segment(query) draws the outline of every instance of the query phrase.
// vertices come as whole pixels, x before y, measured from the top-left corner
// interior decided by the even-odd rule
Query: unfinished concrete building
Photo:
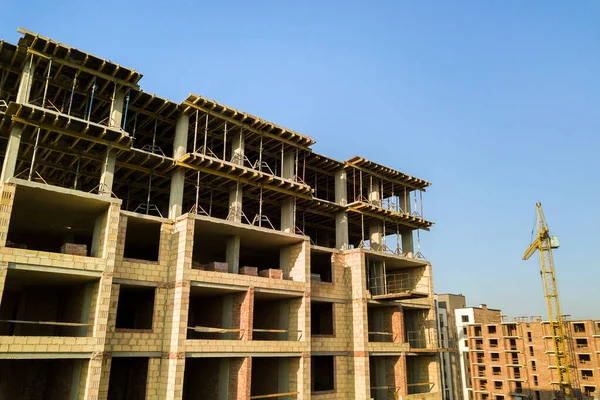
[[[430,183],[356,156],[342,163],[312,151],[312,138],[192,93],[180,104],[145,92],[137,85],[142,76],[138,72],[22,29],[18,45],[0,41],[0,126],[2,163],[0,200],[0,398],[41,399],[249,399],[350,399],[439,398],[439,367],[431,266],[419,251],[418,232],[433,225],[423,217],[422,195]]]

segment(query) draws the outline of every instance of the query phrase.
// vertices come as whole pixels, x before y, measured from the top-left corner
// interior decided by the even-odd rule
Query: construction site
[[[313,151],[314,139],[194,93],[178,103],[141,90],[141,73],[21,28],[18,44],[0,41],[0,152],[2,159],[0,206],[0,399],[8,399],[414,399],[441,399],[438,337],[431,265],[422,254],[419,231],[434,226],[424,216],[423,195],[431,183],[358,156],[342,162]]]

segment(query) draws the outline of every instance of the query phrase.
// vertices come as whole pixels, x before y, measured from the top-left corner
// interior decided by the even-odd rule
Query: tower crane
[[[569,366],[569,362],[567,341],[561,312],[552,254],[552,250],[559,247],[558,237],[554,236],[550,236],[548,227],[542,210],[541,203],[536,203],[536,214],[537,236],[526,251],[522,260],[528,260],[538,249],[541,263],[541,273],[543,281],[548,310],[550,328],[552,333],[552,338],[558,376],[558,381],[560,388],[564,393],[566,399],[574,399],[574,388],[572,387]]]

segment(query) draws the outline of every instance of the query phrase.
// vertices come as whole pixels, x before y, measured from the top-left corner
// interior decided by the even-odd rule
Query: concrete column
[[[382,250],[383,242],[383,222],[379,221],[375,221],[368,224],[369,233],[370,247],[374,250]]]
[[[381,207],[382,203],[381,202],[381,181],[378,179],[373,178],[375,179],[372,179],[372,185],[370,185],[369,191],[369,195],[368,199],[371,203],[372,204],[376,206]]]
[[[24,129],[23,125],[17,124],[11,129],[3,163],[2,173],[1,173],[0,178],[1,182],[4,182],[15,175],[15,171],[22,133]],[[33,79],[33,69],[29,58],[25,63],[22,73],[16,100],[19,103],[28,103],[29,101]]]
[[[239,266],[240,244],[240,236],[236,235],[229,237],[227,241],[226,250],[226,261],[228,264],[228,269],[229,273],[239,274]]]
[[[243,196],[242,185],[237,184],[230,187],[229,196],[229,220],[236,222],[242,222],[242,204]]]
[[[235,164],[242,165],[243,167],[244,163],[245,145],[245,140],[244,136],[242,131],[242,133],[236,133],[232,134],[232,157],[231,161]]]
[[[99,193],[104,196],[110,197],[113,185],[114,179],[114,175],[116,160],[116,151],[110,148],[106,152],[104,161],[101,172],[100,182]]]
[[[296,223],[295,218],[295,205],[296,201],[295,197],[283,200],[281,203],[281,231],[291,233],[295,233],[295,227]]]
[[[15,176],[15,171],[19,149],[21,138],[22,133],[24,129],[23,125],[16,125],[10,130],[9,138],[4,158],[2,172],[0,176],[1,182],[5,182],[9,179]]]
[[[281,230],[290,233],[295,233],[295,197],[281,201]],[[283,156],[282,165],[282,178],[291,180],[294,178],[295,170],[295,151],[286,151]]]
[[[413,233],[411,229],[407,229],[402,231],[401,230],[402,245],[402,249],[403,253],[409,257],[412,257],[414,254],[414,238]]]
[[[282,162],[282,172],[281,177],[287,179],[293,179],[295,172],[295,150],[289,150],[284,152]]]
[[[409,214],[411,213],[410,191],[406,190],[406,199],[404,196],[404,191],[403,191],[398,194],[399,200],[399,204],[404,213]]]
[[[116,92],[111,104],[110,117],[108,123],[108,127],[114,128],[121,129],[122,125],[123,115],[124,111],[125,99],[126,94],[125,91],[120,90]]]
[[[336,215],[336,248],[342,250],[347,250],[349,246],[348,221],[348,212],[343,212]]]
[[[169,218],[174,219],[182,215],[182,209],[185,181],[185,169],[179,168],[173,172],[171,180],[169,207]],[[177,121],[175,131],[175,136],[173,144],[173,156],[175,160],[180,158],[187,153],[187,143],[189,128],[189,115],[181,115]]]
[[[336,215],[336,248],[343,250],[347,250],[349,246],[348,219],[348,214],[346,211]],[[335,202],[341,205],[347,205],[347,175],[346,170],[342,169],[335,173]]]

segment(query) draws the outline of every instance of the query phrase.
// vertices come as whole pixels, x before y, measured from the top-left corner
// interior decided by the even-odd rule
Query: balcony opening
[[[6,246],[10,247],[82,256],[101,257],[102,248],[101,244],[106,227],[110,202],[99,199],[99,196],[84,194],[72,190],[55,188],[51,189],[44,189],[18,184],[16,190],[7,238]]]
[[[512,350],[517,350],[516,339],[509,339],[509,349]]]
[[[368,337],[370,342],[399,342],[403,340],[402,333],[402,320],[403,316],[401,308],[397,306],[383,306],[376,304],[367,303],[368,330]],[[413,338],[418,339],[418,337]]]
[[[318,394],[324,392],[333,392],[335,389],[335,368],[334,364],[335,356],[311,356],[311,392],[314,394]]]
[[[579,354],[577,355],[579,364],[583,364],[583,365],[591,363],[591,355],[589,354]]]
[[[252,364],[251,391],[251,398],[258,396],[265,396],[264,398],[290,398],[295,398],[298,393],[298,383],[301,382],[299,375],[300,369],[300,358],[296,357],[252,357]],[[311,362],[314,357],[312,355]]]
[[[216,232],[206,229],[201,229],[197,222],[194,232],[192,259],[192,269],[226,273],[231,271],[231,267],[227,262],[227,256],[228,242],[234,240],[232,236],[225,233]]]
[[[506,324],[505,327],[505,336],[517,336],[517,328],[516,324],[510,323],[512,324]]]
[[[410,268],[400,268],[387,267],[385,260],[378,258],[380,257],[370,256],[367,259],[367,288],[374,299],[396,299],[419,298],[428,297],[429,286],[424,267]]]
[[[195,286],[190,287],[190,301],[189,305],[187,339],[230,340],[240,340],[249,335],[241,326],[247,326],[250,315],[250,293],[246,291],[237,291]]]
[[[492,371],[494,376],[498,376],[501,375],[501,367],[492,367]]]
[[[145,357],[113,357],[111,361],[108,396],[107,400],[144,400],[146,397],[146,389],[149,358]]]
[[[437,363],[437,356],[410,356],[406,358],[406,367],[408,395],[429,393],[433,387],[432,382],[436,381],[436,376],[430,376],[430,371],[432,371],[431,365]]]
[[[575,323],[573,324],[574,332],[577,333],[585,333],[585,324],[583,323]]]
[[[281,251],[281,247],[264,243],[258,247],[254,245],[254,241],[247,241],[242,239],[240,246],[240,256],[239,258],[240,268],[247,267],[255,268],[259,276],[267,278],[280,280],[290,278],[284,272],[282,268]]]
[[[588,347],[588,343],[587,338],[577,338],[576,341],[576,347],[579,348],[586,348]]]
[[[501,381],[494,381],[494,389],[497,390],[502,390],[503,388],[503,382]]]
[[[500,354],[498,353],[490,353],[491,359],[491,361],[495,361],[496,362],[500,360]]]
[[[487,325],[488,334],[493,335],[491,334],[496,334],[497,330],[495,325],[489,325],[488,327]]]
[[[434,330],[424,329],[428,324],[427,311],[415,309],[403,309],[403,324],[405,331],[404,333],[406,342],[408,342],[411,348],[417,348],[422,349],[434,347],[437,342],[437,338]]]
[[[138,330],[152,330],[153,324],[155,297],[156,288],[148,286],[120,285],[115,329]]]
[[[144,218],[127,215],[127,225],[124,250],[124,258],[157,262],[159,258],[161,222],[152,218]]]
[[[292,341],[301,340],[304,334],[299,328],[298,316],[302,303],[302,298],[291,298],[264,292],[255,292],[253,322],[253,340],[288,341]]]
[[[595,393],[595,387],[593,386],[583,386],[583,391],[585,395],[589,397],[593,397]]]
[[[322,282],[331,283],[333,282],[332,265],[333,264],[331,252],[318,251],[314,249],[311,249],[310,261],[311,279],[312,282]]]
[[[498,346],[498,339],[489,339],[489,346],[492,348],[497,348]]]
[[[473,326],[474,334],[473,336],[479,337],[482,336],[482,330],[481,326]]]
[[[22,359],[10,360],[2,359],[0,363],[0,399],[17,399],[40,400],[50,399],[83,398],[83,388],[87,374],[89,360],[80,359]],[[78,378],[78,382],[73,381]]]
[[[581,370],[581,376],[582,380],[593,380],[593,371],[591,370]]]
[[[477,367],[478,371],[477,370],[478,375],[476,376],[481,377],[485,377],[486,373],[486,367],[484,366],[479,366]]]
[[[247,398],[246,389],[249,383],[249,372],[252,362],[250,358],[233,357],[231,358],[186,358],[185,365],[183,387],[183,399],[186,400],[226,398],[232,399],[243,398]]]
[[[82,337],[91,335],[95,312],[91,305],[98,293],[99,283],[99,278],[95,277],[12,269],[8,269],[0,309],[0,335],[7,336],[59,336]]]
[[[335,336],[334,331],[334,304],[329,302],[325,302],[311,301],[311,335],[324,336]]]

